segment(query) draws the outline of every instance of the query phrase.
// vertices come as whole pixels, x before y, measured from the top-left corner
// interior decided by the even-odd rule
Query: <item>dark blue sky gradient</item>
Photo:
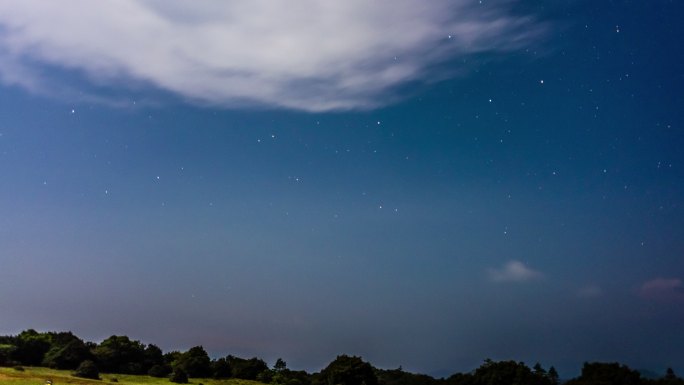
[[[91,341],[122,333],[169,350],[202,345],[214,356],[229,354],[285,359],[293,369],[319,370],[340,353],[360,355],[381,368],[399,367],[440,376],[473,369],[488,357],[554,365],[564,377],[576,375],[584,361],[620,361],[636,368],[684,372],[684,305],[684,94],[683,5],[676,1],[554,2],[531,2],[516,11],[534,16],[548,28],[543,40],[505,54],[468,56],[468,71],[437,83],[405,86],[403,102],[365,111],[304,112],[265,107],[219,108],[193,103],[155,89],[107,87],[91,79],[45,65],[46,74],[95,95],[131,95],[128,106],[113,106],[66,97],[39,96],[11,84],[0,87],[0,318],[0,334],[13,334],[27,328],[71,331]]]

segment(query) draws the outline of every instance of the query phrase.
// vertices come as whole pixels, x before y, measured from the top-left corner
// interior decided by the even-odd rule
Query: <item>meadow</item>
[[[73,384],[78,385],[152,385],[175,385],[166,378],[160,378],[143,375],[136,375],[101,373],[100,380],[96,380],[74,377],[71,370],[58,370],[41,367],[23,367],[24,370],[18,370],[14,368],[6,367],[0,367],[0,384],[5,385],[45,385],[47,381],[51,381],[53,385]],[[235,379],[189,378],[189,384],[200,385],[263,385],[262,383],[255,381]]]

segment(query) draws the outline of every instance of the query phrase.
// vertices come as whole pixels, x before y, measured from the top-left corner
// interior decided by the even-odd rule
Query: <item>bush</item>
[[[94,362],[89,360],[86,360],[81,363],[73,374],[74,376],[79,377],[98,380],[100,379],[99,375],[99,371],[97,367]]]
[[[175,383],[184,384],[188,383],[188,378],[187,374],[184,370],[180,368],[176,368],[170,377],[170,381]]]
[[[118,382],[118,379],[116,378],[112,378],[111,377],[110,382]]]
[[[170,367],[169,367],[165,365],[160,365],[159,364],[152,366],[148,371],[148,375],[159,378],[164,377],[166,377],[171,372]]]
[[[13,369],[17,371],[25,371],[25,370],[22,366],[16,365],[18,366],[14,366]]]

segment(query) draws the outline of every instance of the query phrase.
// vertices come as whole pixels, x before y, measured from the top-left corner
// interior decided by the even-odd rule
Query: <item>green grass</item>
[[[24,367],[25,371],[20,371],[13,368],[4,367],[0,367],[0,385],[45,385],[45,380],[51,380],[53,385],[62,385],[66,384],[83,385],[176,385],[165,378],[157,378],[149,376],[135,375],[100,373],[101,380],[94,380],[75,377],[71,375],[72,371],[64,370],[57,370],[40,367]],[[196,385],[201,383],[205,385],[263,385],[261,382],[236,379],[230,379],[220,380],[200,378],[190,378],[189,383]],[[119,380],[113,383],[112,379]]]

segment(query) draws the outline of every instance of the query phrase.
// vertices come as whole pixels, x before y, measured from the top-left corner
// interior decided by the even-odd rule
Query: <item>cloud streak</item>
[[[639,289],[639,295],[645,299],[663,301],[684,301],[684,284],[681,279],[675,278],[657,278],[644,282]]]
[[[504,3],[488,2],[487,6],[471,0],[388,0],[366,1],[301,0],[296,2],[263,0],[248,0],[188,2],[176,0],[107,0],[95,2],[84,0],[66,0],[58,2],[27,0],[16,2],[1,0],[0,5],[0,78],[3,82],[24,87],[36,92],[45,91],[54,80],[39,76],[46,67],[78,73],[98,86],[149,85],[198,102],[230,107],[246,105],[288,108],[314,111],[366,109],[388,104],[397,99],[397,88],[410,82],[428,82],[455,75],[436,68],[445,63],[483,52],[500,53],[526,46],[540,36],[542,28],[529,17],[513,15]]]
[[[599,286],[595,284],[589,284],[578,288],[577,295],[581,298],[595,298],[600,297],[604,295],[604,290]]]
[[[510,261],[500,268],[496,269],[489,269],[488,274],[491,281],[498,282],[526,282],[536,280],[542,278],[543,274],[526,266],[520,261],[513,260]]]

